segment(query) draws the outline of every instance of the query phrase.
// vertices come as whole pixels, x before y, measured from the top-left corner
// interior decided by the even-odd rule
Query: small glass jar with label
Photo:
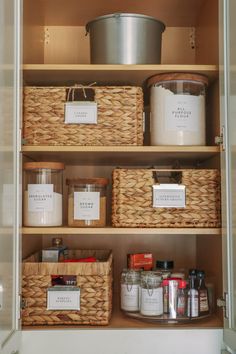
[[[140,270],[125,269],[122,271],[121,278],[121,309],[128,312],[135,312],[139,311],[140,286],[140,282],[141,272]]]
[[[147,272],[146,276],[142,272],[141,283],[141,297],[140,312],[142,315],[149,316],[159,316],[163,314],[163,292],[162,283],[161,285],[162,279],[160,275],[155,272]]]
[[[151,145],[206,145],[205,120],[205,106],[206,88],[208,84],[208,78],[204,75],[188,73],[168,73],[155,75],[148,80],[148,86],[151,87],[150,91],[150,123]]]
[[[67,179],[68,188],[68,225],[74,227],[102,227],[106,226],[106,207],[107,201],[106,192],[106,188],[108,184],[108,179],[104,178],[79,178],[75,179]]]
[[[25,226],[45,227],[52,226],[61,226],[63,222],[63,215],[62,211],[63,201],[62,193],[63,189],[63,174],[64,164],[56,162],[28,162],[24,164],[24,216],[23,222]]]

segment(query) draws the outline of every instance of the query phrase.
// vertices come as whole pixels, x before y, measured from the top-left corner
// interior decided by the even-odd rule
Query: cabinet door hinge
[[[222,149],[222,151],[225,151],[225,128],[223,125],[221,128],[221,132],[220,136],[216,136],[215,139],[215,143],[216,145],[220,145]]]
[[[228,297],[228,293],[225,292],[224,295],[224,297],[220,298],[217,299],[217,305],[218,307],[222,307],[224,311],[224,316],[227,320],[229,317],[229,312]]]
[[[17,319],[20,320],[21,318],[21,313],[22,309],[25,309],[26,307],[26,301],[23,297],[22,299],[22,295],[19,295],[18,298],[18,310]]]

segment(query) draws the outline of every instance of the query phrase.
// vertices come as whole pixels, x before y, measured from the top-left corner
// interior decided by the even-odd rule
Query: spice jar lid
[[[26,170],[43,169],[63,170],[65,167],[64,163],[56,162],[28,162],[24,163],[24,169]]]
[[[148,87],[149,87],[159,82],[168,81],[173,81],[177,80],[184,81],[184,80],[189,81],[195,81],[200,82],[206,85],[208,85],[209,81],[207,77],[205,75],[199,74],[187,73],[183,73],[179,72],[181,73],[168,73],[158,74],[153,76],[148,79],[147,83]]]
[[[173,269],[174,267],[174,262],[171,260],[167,260],[161,261],[157,260],[156,263],[156,268],[162,269],[165,270]]]
[[[179,288],[182,289],[186,288],[187,284],[185,280],[180,280],[179,283]]]
[[[92,184],[105,186],[106,185],[109,183],[109,180],[105,178],[75,178],[73,179],[66,179],[66,183],[67,185],[88,184]]]

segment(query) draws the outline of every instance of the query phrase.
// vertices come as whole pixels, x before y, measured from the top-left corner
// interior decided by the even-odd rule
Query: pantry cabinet
[[[165,354],[183,354],[187,353],[218,354],[224,346],[222,336],[225,325],[224,342],[236,352],[235,323],[235,276],[233,272],[235,259],[234,220],[235,121],[235,40],[231,34],[235,29],[233,18],[236,8],[233,0],[169,0],[126,1],[58,0],[1,0],[1,49],[0,53],[1,81],[1,139],[1,207],[0,296],[1,340],[3,353],[13,353],[17,349],[15,330],[20,329],[16,334],[22,336],[20,354],[35,353],[72,353],[79,347],[83,353],[111,353],[145,352],[150,353],[157,349]],[[67,227],[67,199],[66,178],[83,177],[103,177],[111,180],[112,170],[117,167],[135,167],[152,168],[215,168],[221,171],[222,189],[222,228],[115,228],[111,226],[111,213],[106,227],[98,228]],[[62,146],[30,145],[22,137],[23,107],[22,86],[48,86],[90,84],[94,82],[105,85],[131,85],[142,86],[145,98],[146,121],[143,146]],[[59,235],[70,249],[111,249],[114,257],[114,295],[112,319],[107,327],[56,327],[18,326],[19,304],[20,260],[49,245],[55,235]],[[126,265],[127,253],[151,251],[156,259],[174,259],[176,269],[200,268],[205,270],[209,282],[214,290],[213,312],[209,317],[183,324],[138,321],[123,315],[119,307],[120,272]],[[170,72],[187,72],[206,75],[209,80],[207,103],[206,146],[150,146],[148,117],[149,97],[146,81],[152,75]],[[114,65],[90,64],[89,53],[89,37],[85,35],[85,24],[96,17],[115,12],[140,13],[153,16],[164,22],[167,26],[163,36],[161,64],[149,65]],[[60,162],[65,163],[64,186],[64,207],[65,211],[63,227],[21,227],[21,194],[22,162],[37,161]],[[216,305],[216,299],[222,297],[227,292],[226,313]],[[108,210],[111,210],[111,186],[108,191],[109,197]],[[7,216],[13,217],[6,226]]]

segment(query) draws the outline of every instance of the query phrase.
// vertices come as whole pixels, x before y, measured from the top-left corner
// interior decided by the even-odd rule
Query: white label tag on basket
[[[47,289],[47,310],[80,310],[80,288],[78,287],[66,286],[55,286]]]
[[[65,105],[65,123],[68,124],[97,124],[97,104],[96,102],[76,101],[74,102],[66,102]]]
[[[153,207],[158,208],[185,208],[186,206],[185,189],[186,189],[184,185],[174,184],[161,184],[157,185],[153,185]]]

